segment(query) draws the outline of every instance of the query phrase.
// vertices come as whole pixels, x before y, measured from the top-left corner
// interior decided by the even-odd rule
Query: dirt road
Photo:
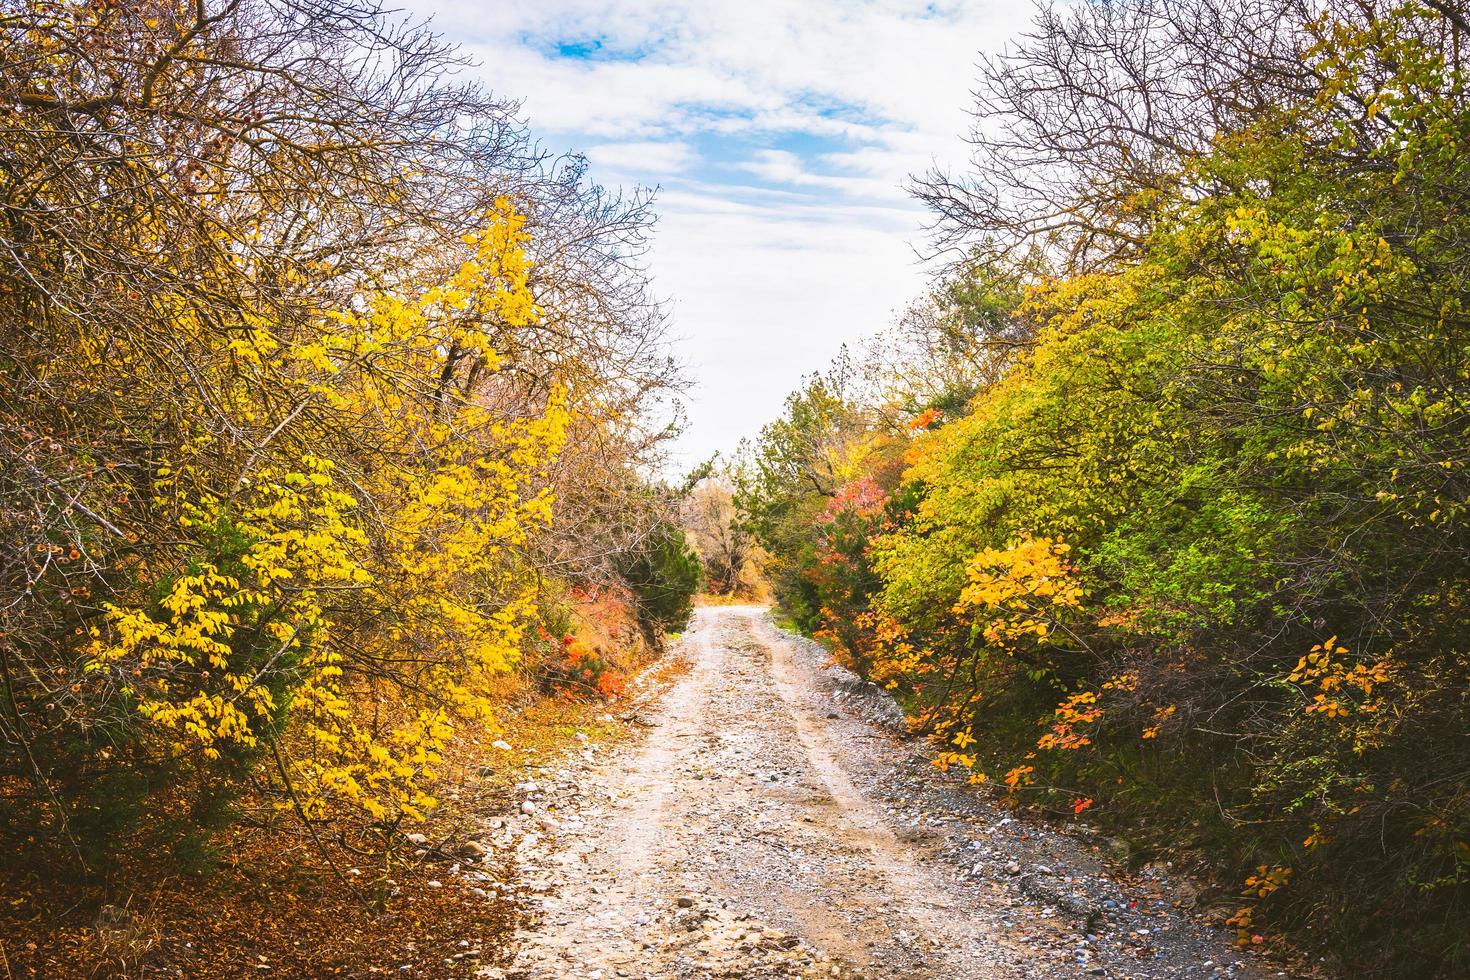
[[[891,703],[827,661],[818,647],[778,630],[761,608],[701,608],[679,647],[690,669],[636,717],[647,733],[628,748],[603,755],[593,746],[526,783],[519,826],[523,895],[533,914],[513,965],[485,975],[519,978],[705,977],[1030,978],[1065,977],[1252,977],[1272,975],[1175,910],[1176,888],[1158,876],[1118,883],[1089,848],[1066,836],[1024,825],[935,772],[896,731]]]

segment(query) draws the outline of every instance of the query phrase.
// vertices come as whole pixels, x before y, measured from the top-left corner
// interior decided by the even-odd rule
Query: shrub
[[[651,638],[683,629],[691,615],[694,596],[700,588],[702,575],[699,558],[687,542],[683,531],[671,522],[663,521],[651,528],[634,549],[624,552],[619,563],[619,571],[635,598],[640,622]]]

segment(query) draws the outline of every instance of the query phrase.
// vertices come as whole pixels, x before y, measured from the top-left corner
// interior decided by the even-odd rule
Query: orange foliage
[[[1041,737],[1037,744],[1039,748],[1073,750],[1082,748],[1091,744],[1091,738],[1076,731],[1076,726],[1094,724],[1102,715],[1102,709],[1096,706],[1097,696],[1094,692],[1080,692],[1070,696],[1055,708],[1056,718],[1049,733]]]

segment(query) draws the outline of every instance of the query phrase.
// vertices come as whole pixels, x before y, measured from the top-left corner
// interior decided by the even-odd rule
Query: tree
[[[724,476],[710,476],[699,479],[684,496],[680,509],[681,521],[700,560],[709,592],[719,595],[737,595],[745,590],[749,577],[752,558],[752,543],[740,524],[735,504],[733,484]]]
[[[620,569],[637,599],[640,619],[651,634],[682,630],[687,623],[693,607],[692,601],[701,584],[702,572],[698,554],[689,546],[684,531],[671,523],[658,524],[641,542],[621,556]]]
[[[648,418],[677,377],[661,346],[662,316],[630,251],[649,227],[647,199],[611,197],[587,181],[580,161],[546,162],[514,115],[516,107],[454,80],[462,59],[432,35],[371,7],[269,0],[208,3],[6,5],[0,18],[0,340],[0,790],[7,824],[87,859],[97,847],[127,847],[138,824],[201,839],[243,792],[263,811],[285,806],[313,829],[329,819],[385,832],[429,807],[440,752],[460,728],[492,714],[491,678],[517,664],[548,573],[591,572],[552,564],[569,539],[549,536],[558,494],[585,477],[594,446],[622,486],[667,427]],[[618,553],[638,530],[599,549],[588,540],[607,526],[584,529],[579,551]],[[585,437],[559,470],[557,459],[574,424]]]
[[[766,540],[794,584],[780,593],[850,664],[891,689],[937,745],[935,764],[1001,775],[1009,801],[1104,822],[1152,852],[1210,863],[1246,897],[1231,921],[1246,944],[1275,922],[1383,976],[1455,976],[1466,970],[1466,855],[1470,832],[1464,739],[1470,487],[1467,483],[1466,148],[1470,143],[1464,20],[1455,5],[1136,0],[1042,11],[1032,35],[985,69],[977,98],[974,170],[959,178],[931,174],[918,189],[933,206],[940,244],[961,254],[938,289],[996,268],[1018,288],[993,321],[1018,343],[971,346],[941,300],[906,325],[919,336],[913,407],[929,399],[933,375],[959,355],[969,395],[918,415],[891,498],[876,529],[863,482],[847,482],[831,505],[779,465],[751,511],[789,522]],[[847,398],[846,424],[818,429],[861,476],[876,472],[880,412],[865,389]],[[791,435],[802,407],[773,425],[772,461],[813,459]],[[902,379],[888,404],[906,404]]]
[[[970,167],[959,176],[935,169],[911,181],[914,194],[932,210],[935,250],[949,253],[973,251],[986,259],[1040,261],[1067,273],[1135,258],[1188,161],[1208,151],[1214,135],[1231,131],[1318,87],[1305,57],[1313,44],[1319,6],[1300,0],[1148,0],[1077,8],[1042,8],[1032,29],[1004,53],[982,58],[972,115]],[[1337,3],[1335,16],[1372,18],[1374,10]]]

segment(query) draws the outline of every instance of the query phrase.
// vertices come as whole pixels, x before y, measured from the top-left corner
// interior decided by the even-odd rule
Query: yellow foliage
[[[1287,680],[1306,688],[1310,698],[1304,709],[1304,713],[1330,719],[1345,720],[1356,715],[1361,720],[1353,726],[1355,751],[1361,753],[1372,744],[1375,726],[1374,716],[1390,706],[1381,689],[1394,681],[1394,668],[1389,660],[1351,664],[1344,659],[1350,654],[1348,648],[1339,644],[1337,635],[1314,645],[1287,676]]]
[[[971,560],[967,570],[968,584],[962,589],[953,611],[959,614],[972,613],[987,642],[1002,650],[1013,650],[1022,639],[1046,640],[1059,623],[1058,616],[1063,610],[1079,608],[1084,594],[1074,567],[1065,559],[1071,547],[1060,540],[1027,537],[1006,549],[987,548]]]
[[[526,326],[539,315],[530,290],[522,217],[501,199],[483,231],[465,238],[473,253],[446,281],[420,292],[365,295],[353,309],[317,311],[307,329],[259,319],[244,333],[224,337],[181,310],[179,326],[198,345],[222,356],[201,358],[200,371],[246,431],[254,420],[285,418],[243,451],[219,434],[202,430],[176,458],[161,461],[153,473],[154,503],[177,523],[178,548],[172,558],[134,566],[141,588],[106,607],[104,620],[92,629],[88,673],[120,682],[140,715],[178,755],[273,748],[293,805],[315,818],[343,801],[379,818],[420,815],[435,803],[426,788],[460,719],[490,720],[489,679],[516,664],[534,596],[534,581],[517,556],[531,533],[550,522],[552,500],[543,474],[563,442],[569,418],[563,396],[554,393],[538,416],[506,417],[473,379],[490,377],[500,364],[483,325]]]
[[[1041,737],[1036,745],[1043,749],[1079,749],[1092,744],[1091,738],[1077,731],[1077,726],[1091,725],[1101,718],[1102,710],[1097,705],[1097,696],[1094,692],[1084,691],[1070,696],[1057,706],[1051,731]]]
[[[1292,873],[1292,868],[1288,866],[1273,866],[1259,865],[1255,873],[1245,878],[1245,888],[1243,894],[1263,898],[1286,886]]]

